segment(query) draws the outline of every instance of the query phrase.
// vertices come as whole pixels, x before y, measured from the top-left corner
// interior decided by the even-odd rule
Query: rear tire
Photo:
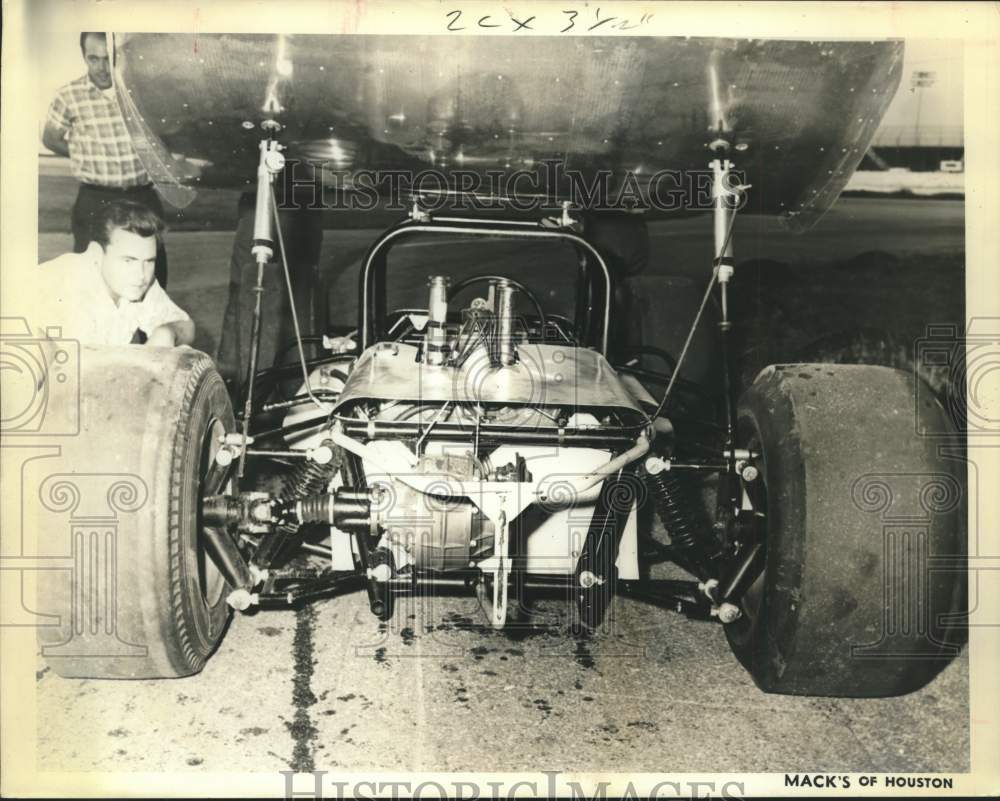
[[[163,678],[184,676],[199,672],[222,638],[230,612],[225,600],[229,588],[207,553],[199,530],[200,498],[224,488],[202,486],[222,434],[236,430],[226,387],[207,355],[189,349],[129,348],[81,348],[81,434],[66,446],[66,461],[81,478],[116,476],[131,501],[118,510],[112,541],[107,530],[83,530],[83,570],[52,571],[39,581],[39,605],[44,614],[57,616],[58,624],[38,628],[43,656],[55,672],[64,677],[109,678]],[[88,598],[89,582],[99,582],[109,574],[112,580],[106,595]],[[52,544],[53,550],[65,550],[65,544]]]
[[[964,408],[964,382],[955,380],[951,363],[929,364],[922,360],[914,361],[913,339],[878,328],[857,329],[836,331],[815,340],[804,348],[795,356],[796,360],[821,363],[880,365],[914,373],[930,387],[937,399],[945,409]]]
[[[725,628],[732,650],[763,690],[776,693],[860,697],[891,696],[913,691],[927,684],[958,651],[960,610],[964,609],[965,462],[939,457],[936,440],[915,435],[915,422],[940,430],[947,423],[942,408],[928,398],[915,410],[914,377],[901,371],[875,366],[800,364],[767,367],[742,397],[737,415],[740,444],[761,453],[759,478],[747,488],[763,499],[765,568],[742,600],[743,616]]]

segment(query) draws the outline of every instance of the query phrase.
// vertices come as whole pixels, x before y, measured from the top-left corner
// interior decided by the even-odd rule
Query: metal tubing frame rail
[[[289,576],[276,570],[260,595],[260,606],[273,608],[308,602],[340,594],[356,592],[365,588],[369,581],[364,572],[323,573],[318,571],[312,576],[300,571]],[[695,617],[711,618],[711,603],[700,590],[697,581],[670,579],[643,579],[635,580],[618,578],[614,585],[616,595]],[[383,584],[393,595],[418,595],[454,592],[464,594],[470,591],[477,576],[473,571],[457,571],[451,574],[398,576]],[[526,574],[517,579],[525,590],[575,593],[580,589],[572,574],[560,575]],[[273,584],[281,581],[292,581],[296,586],[279,591]]]

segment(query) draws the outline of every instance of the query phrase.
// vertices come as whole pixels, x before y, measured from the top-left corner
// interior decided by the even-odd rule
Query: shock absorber
[[[714,572],[711,566],[712,557],[699,536],[697,523],[693,520],[688,506],[687,489],[682,478],[668,468],[654,473],[647,472],[656,511],[670,538],[672,549],[675,553],[679,564],[693,573],[703,581],[712,577]]]
[[[280,500],[290,504],[302,498],[324,491],[340,466],[342,455],[340,448],[331,445],[333,456],[327,463],[321,463],[307,458],[298,463],[285,481],[279,496]],[[254,563],[261,568],[269,567],[279,554],[290,537],[300,530],[296,525],[279,525],[275,533],[265,538],[253,558]]]
[[[316,494],[324,490],[340,465],[334,460],[326,464],[320,464],[310,459],[306,459],[297,464],[286,480],[279,497],[284,501],[293,501],[306,496]]]

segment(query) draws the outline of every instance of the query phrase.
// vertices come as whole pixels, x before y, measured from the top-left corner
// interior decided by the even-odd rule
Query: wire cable
[[[277,206],[274,193],[270,193],[271,204],[283,270],[289,301],[296,344],[298,351],[304,382],[305,395],[316,405],[322,409],[326,408],[323,402],[316,398],[311,389],[306,359],[304,351],[301,332],[298,319],[289,268]]]
[[[675,384],[680,373],[680,370],[693,339],[693,337],[718,278],[719,267],[717,263],[713,268],[712,276],[707,286],[703,297],[682,349],[677,359],[676,367],[672,372],[669,382],[663,396],[652,417],[654,419],[660,415],[666,407]],[[725,238],[716,260],[720,259],[726,251],[732,235],[737,216],[737,212],[734,208]]]

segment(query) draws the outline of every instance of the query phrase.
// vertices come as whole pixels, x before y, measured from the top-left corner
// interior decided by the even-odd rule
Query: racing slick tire
[[[953,424],[964,428],[965,412],[965,382],[954,368],[953,360],[965,355],[958,351],[950,360],[914,359],[914,337],[879,328],[862,328],[834,331],[814,340],[793,357],[797,361],[848,364],[869,364],[880,365],[914,373],[930,388],[944,409],[949,412]]]
[[[190,348],[121,347],[84,347],[80,348],[79,435],[63,441],[65,469],[60,480],[41,483],[40,496],[44,509],[70,515],[69,553],[73,554],[72,569],[43,571],[37,585],[39,610],[50,622],[37,628],[43,658],[59,676],[79,678],[168,678],[199,673],[221,640],[229,620],[228,585],[207,553],[200,531],[200,497],[224,491],[222,486],[204,486],[222,434],[236,430],[226,386],[208,356]],[[39,548],[66,561],[66,522],[38,526]],[[216,471],[211,480],[217,485],[227,479]]]
[[[725,627],[731,648],[763,691],[786,694],[861,697],[893,696],[916,690],[930,681],[960,649],[962,613],[965,607],[965,465],[961,457],[949,458],[940,438],[919,436],[916,431],[944,431],[947,417],[928,389],[918,394],[912,373],[866,365],[793,364],[766,367],[743,395],[738,406],[738,437],[742,446],[758,453],[759,477],[744,484],[754,507],[765,554],[764,568],[741,600],[742,616]]]

